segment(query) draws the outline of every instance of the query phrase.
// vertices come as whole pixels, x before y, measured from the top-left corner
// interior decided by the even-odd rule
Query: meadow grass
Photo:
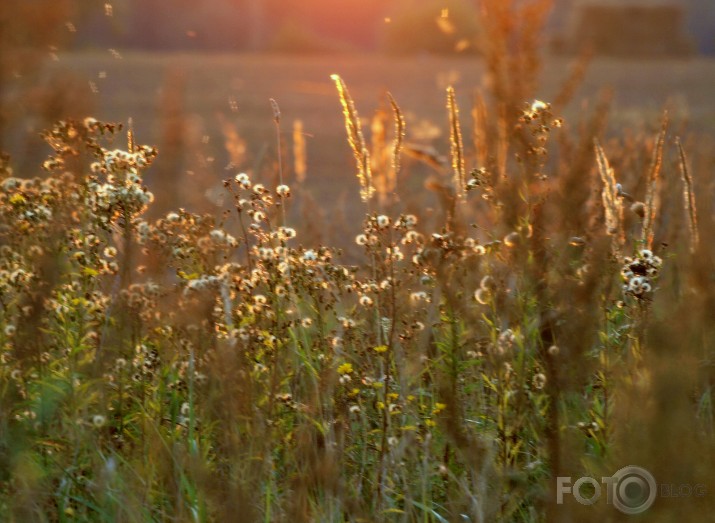
[[[182,149],[179,137],[167,152],[135,143],[140,130],[90,119],[61,121],[43,134],[53,153],[43,164],[43,176],[16,174],[8,156],[0,162],[0,517],[8,522],[281,521],[519,522],[618,521],[624,516],[604,499],[588,507],[569,497],[557,504],[558,476],[603,478],[630,464],[645,467],[664,485],[705,485],[706,496],[659,498],[644,516],[650,521],[700,521],[712,506],[714,433],[712,400],[715,297],[713,258],[712,181],[693,169],[675,125],[653,121],[653,133],[605,135],[608,99],[603,99],[574,124],[560,115],[574,89],[567,85],[553,104],[534,99],[540,69],[535,36],[549,2],[542,1],[519,13],[519,3],[488,0],[484,13],[495,18],[487,33],[493,46],[482,48],[492,83],[474,95],[471,136],[454,86],[445,86],[442,100],[450,154],[404,142],[409,127],[399,95],[390,95],[366,135],[347,82],[335,74],[334,117],[339,122],[342,107],[348,146],[354,155],[354,190],[362,199],[362,220],[340,230],[350,254],[302,232],[329,228],[335,216],[320,217],[305,183],[310,175],[301,123],[293,125],[294,177],[285,158],[285,110],[270,99],[276,156],[265,168],[231,173],[222,181],[223,206],[213,214],[158,208],[146,183],[157,155]],[[431,169],[422,194],[404,191],[412,176],[407,156]],[[177,191],[166,177],[153,191]],[[179,102],[168,100],[166,112],[173,114]]]

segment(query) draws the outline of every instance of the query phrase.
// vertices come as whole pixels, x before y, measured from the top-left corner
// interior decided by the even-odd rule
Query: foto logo
[[[557,504],[564,504],[564,494],[571,494],[581,505],[592,505],[600,499],[605,491],[607,503],[612,505],[622,513],[632,515],[642,513],[649,509],[654,503],[658,493],[658,486],[652,474],[644,468],[636,466],[626,466],[609,477],[602,477],[600,482],[590,477],[582,477],[573,482],[571,477],[557,477],[556,493],[557,497]],[[585,495],[580,489],[585,485],[589,485],[593,491],[589,495]]]

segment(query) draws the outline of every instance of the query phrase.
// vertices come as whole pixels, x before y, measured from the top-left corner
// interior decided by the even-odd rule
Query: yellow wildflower
[[[342,375],[344,375],[349,374],[353,372],[353,367],[351,363],[343,363],[338,367],[337,372]]]

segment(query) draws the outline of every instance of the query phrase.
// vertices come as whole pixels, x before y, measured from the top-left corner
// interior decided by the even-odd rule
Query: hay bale
[[[576,52],[588,47],[598,54],[625,57],[661,57],[668,56],[679,57],[692,55],[694,51],[694,44],[684,31],[685,10],[677,5],[654,5],[633,4],[629,5],[597,4],[588,4],[579,7],[575,17],[575,23],[571,32],[565,43],[565,51]]]

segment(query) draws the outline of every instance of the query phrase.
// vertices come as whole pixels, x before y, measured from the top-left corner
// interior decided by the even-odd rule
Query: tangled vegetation
[[[151,165],[158,151],[135,143],[133,132],[92,119],[60,122],[44,135],[53,152],[39,177],[16,176],[7,157],[0,162],[0,510],[4,522],[58,521],[473,522],[609,521],[618,515],[606,501],[590,506],[556,502],[556,477],[606,477],[629,463],[645,467],[662,483],[712,485],[714,297],[712,183],[690,171],[689,158],[665,117],[652,135],[605,137],[606,103],[574,124],[558,117],[573,91],[568,83],[553,105],[531,100],[538,70],[535,29],[484,24],[490,46],[483,47],[492,89],[476,97],[469,134],[453,88],[446,91],[450,158],[405,142],[405,120],[396,99],[389,95],[393,129],[383,111],[372,124],[369,145],[346,82],[334,75],[365,211],[363,223],[346,232],[360,252],[356,257],[303,239],[301,224],[287,211],[304,193],[305,159],[298,154],[295,180],[284,172],[280,152],[274,181],[255,173],[233,173],[222,183],[229,203],[216,215],[178,209],[152,217]],[[436,170],[426,184],[438,210],[421,216],[398,198],[408,155]],[[649,521],[700,520],[708,498],[691,498],[687,504],[661,498],[648,514]],[[517,18],[511,10],[499,16],[540,22],[550,2],[534,2]],[[281,152],[281,111],[271,100]],[[484,2],[499,14],[507,2]]]
[[[303,247],[285,218],[292,191],[285,183],[269,189],[243,172],[223,182],[234,206],[218,217],[178,210],[152,222],[142,217],[153,199],[142,178],[157,151],[134,143],[130,132],[127,150],[110,149],[121,128],[92,120],[60,123],[45,137],[56,153],[43,165],[51,176],[29,179],[15,178],[6,162],[2,172],[2,265],[0,271],[3,437],[2,508],[17,521],[107,521],[224,520],[237,510],[245,521],[385,520],[426,521],[540,521],[548,504],[549,481],[558,471],[561,439],[580,440],[586,473],[606,465],[619,427],[618,398],[628,391],[646,395],[653,386],[647,364],[647,332],[659,293],[669,293],[659,319],[699,292],[685,273],[677,291],[660,289],[664,271],[674,275],[700,250],[692,185],[683,153],[681,164],[690,234],[678,234],[676,243],[654,247],[665,126],[655,142],[644,202],[634,201],[625,216],[627,194],[599,145],[595,149],[602,180],[596,196],[571,210],[558,198],[577,199],[579,194],[555,194],[545,170],[549,138],[564,125],[541,101],[523,109],[515,129],[523,140],[518,177],[502,176],[489,165],[465,175],[457,106],[451,88],[453,179],[444,181],[445,223],[437,230],[425,230],[416,215],[369,212],[354,241],[364,250],[363,264],[344,265],[339,251],[325,246]],[[337,77],[367,205],[375,199],[369,156],[346,85]],[[700,407],[709,406],[708,391],[700,389]],[[398,137],[402,128],[396,103]]]

